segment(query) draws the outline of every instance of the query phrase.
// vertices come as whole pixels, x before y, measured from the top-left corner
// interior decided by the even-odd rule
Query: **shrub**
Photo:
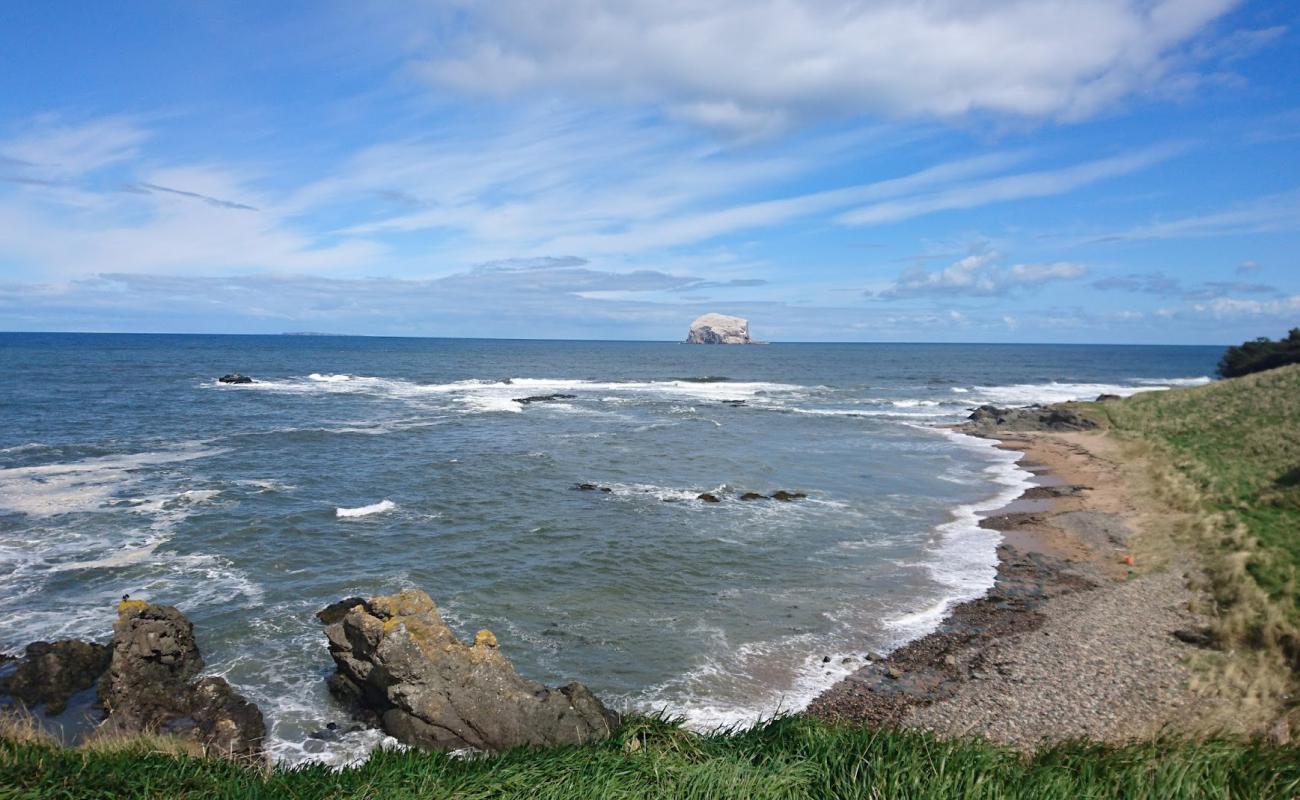
[[[1295,363],[1300,363],[1300,328],[1292,328],[1287,337],[1274,342],[1266,337],[1261,337],[1238,346],[1229,347],[1218,364],[1218,372],[1222,377],[1231,378]]]

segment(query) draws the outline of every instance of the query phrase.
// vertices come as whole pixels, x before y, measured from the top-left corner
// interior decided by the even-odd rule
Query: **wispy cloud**
[[[1169,159],[1186,150],[1186,145],[1166,144],[1123,155],[1091,161],[1062,168],[1006,175],[949,187],[935,192],[897,200],[878,203],[849,211],[839,216],[837,221],[851,225],[867,225],[895,222],[939,211],[965,209],[1014,200],[1063,194],[1098,181],[1132,173]]]
[[[1017,264],[1009,267],[998,266],[1000,255],[991,251],[969,255],[942,269],[930,271],[918,266],[907,269],[895,282],[876,295],[882,299],[888,300],[932,296],[997,296],[1055,281],[1071,280],[1086,276],[1087,268],[1081,264],[1066,262]]]

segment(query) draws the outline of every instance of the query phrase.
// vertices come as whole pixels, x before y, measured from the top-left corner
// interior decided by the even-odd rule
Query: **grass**
[[[378,751],[360,766],[334,771],[321,766],[271,768],[206,757],[187,746],[155,737],[99,741],[73,749],[60,748],[22,717],[0,718],[0,800],[35,798],[467,798],[970,798],[1051,800],[1055,798],[1300,798],[1300,749],[1236,737],[1170,738],[1119,746],[1070,741],[1027,754],[978,739],[941,740],[924,732],[854,728],[796,716],[771,721],[749,729],[699,737],[670,720],[635,716],[608,742],[579,747],[514,751],[488,758],[462,759],[415,751]],[[1176,524],[1166,520],[1175,548],[1196,550],[1210,579],[1216,635],[1225,646],[1257,653],[1258,674],[1284,673],[1283,683],[1258,690],[1272,699],[1300,696],[1300,441],[1300,365],[1200,387],[1139,395],[1122,401],[1080,405],[1138,454],[1151,482],[1178,511]],[[1224,654],[1223,665],[1243,663]]]
[[[335,771],[317,765],[291,769],[263,769],[221,760],[143,751],[87,752],[27,742],[0,742],[0,799],[27,798],[379,798],[682,798],[1035,798],[1287,798],[1300,794],[1300,755],[1293,749],[1220,740],[1153,742],[1120,747],[1068,742],[1028,756],[978,740],[942,741],[924,733],[844,727],[802,717],[786,717],[744,731],[697,737],[663,719],[632,718],[615,739],[596,745],[545,750],[516,750],[492,758],[462,759],[418,751],[379,751],[359,767]]]

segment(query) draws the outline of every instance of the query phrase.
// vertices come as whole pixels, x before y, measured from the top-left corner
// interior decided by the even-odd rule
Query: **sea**
[[[354,761],[385,740],[379,731],[357,731],[327,742],[312,734],[350,721],[324,688],[332,665],[315,611],[335,600],[419,588],[429,593],[462,639],[489,628],[522,675],[549,684],[581,680],[614,708],[667,713],[699,729],[745,724],[798,709],[864,661],[933,630],[952,606],[991,587],[999,535],[976,524],[1031,483],[1011,454],[944,428],[980,404],[1025,405],[1208,383],[1222,347],[947,344],[773,344],[762,346],[695,346],[676,343],[347,337],[0,333],[0,651],[15,653],[33,640],[108,637],[121,595],[180,607],[194,622],[208,673],[225,677],[265,711],[273,757],[285,763]],[[805,492],[791,502],[739,499],[743,493]],[[221,384],[216,378],[234,370],[254,377],[250,385]],[[567,395],[524,404],[516,398]]]

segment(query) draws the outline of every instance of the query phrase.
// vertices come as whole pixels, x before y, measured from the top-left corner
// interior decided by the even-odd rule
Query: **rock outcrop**
[[[529,396],[520,398],[512,398],[513,401],[522,405],[528,405],[534,403],[559,401],[575,399],[576,395],[556,393],[554,394]]]
[[[220,382],[230,384],[248,384],[253,382],[252,378],[236,372],[224,375],[217,380]]]
[[[609,736],[621,724],[618,715],[608,710],[584,685],[573,683],[554,689],[520,677],[500,650],[494,634],[481,630],[470,645],[460,642],[442,619],[433,600],[423,591],[409,590],[395,595],[374,597],[356,604],[324,630],[338,671],[329,680],[330,689],[359,714],[377,721],[384,730],[406,744],[441,750],[468,748],[497,752],[514,747],[576,744]]]
[[[1015,431],[1082,431],[1096,428],[1097,424],[1070,408],[1058,405],[1048,406],[1032,406],[1024,408],[999,408],[988,404],[975,409],[968,417],[967,428],[976,432]]]
[[[99,698],[108,715],[98,731],[109,734],[146,732],[177,735],[194,739],[216,754],[240,757],[260,756],[266,727],[259,708],[234,691],[222,677],[210,677],[192,682],[204,666],[188,619],[174,607],[127,600],[119,604],[119,618],[114,626],[111,660],[99,684]]]
[[[62,713],[71,697],[79,692],[92,688],[108,666],[110,658],[110,648],[105,645],[75,640],[62,640],[54,642],[35,642],[28,645],[14,672],[10,675],[0,679],[0,692],[7,694],[33,709],[43,705],[47,714],[53,716]]]
[[[691,325],[685,342],[695,344],[749,344],[753,343],[749,333],[748,321],[742,318],[713,313],[709,313],[699,317]]]

